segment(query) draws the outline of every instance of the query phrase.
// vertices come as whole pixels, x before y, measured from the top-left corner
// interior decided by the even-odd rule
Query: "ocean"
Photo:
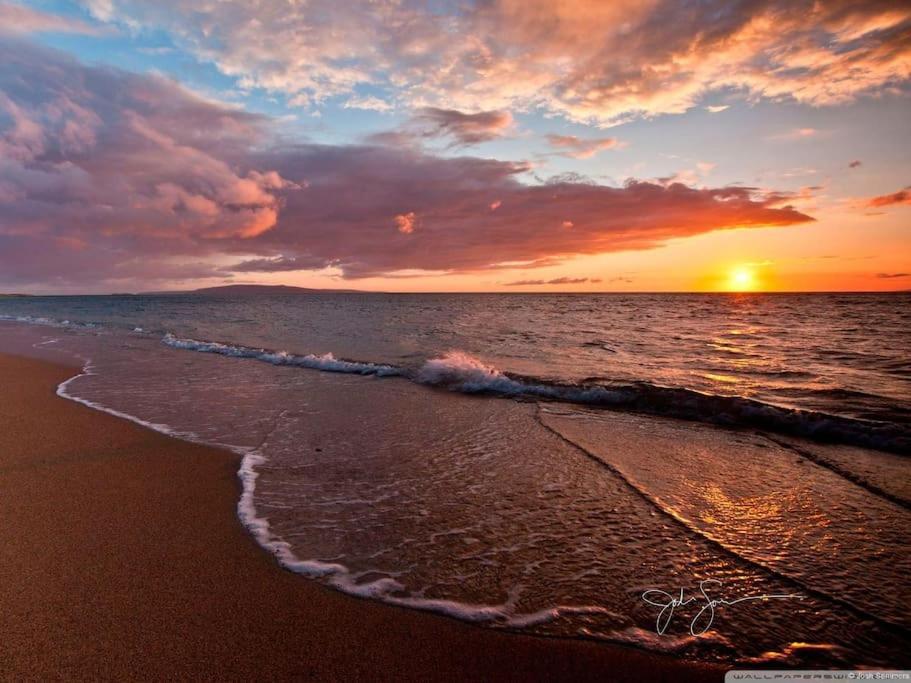
[[[895,652],[910,652],[911,555],[911,294],[319,294],[104,296],[0,298],[0,348],[83,365],[84,372],[60,387],[61,395],[188,439],[224,446],[243,455],[238,515],[260,542],[287,568],[352,594],[502,628],[547,635],[602,639],[704,660],[752,663],[896,666]],[[715,606],[713,619],[691,620],[704,591],[726,599],[761,595],[778,597]],[[698,596],[662,626],[654,590],[674,595]]]

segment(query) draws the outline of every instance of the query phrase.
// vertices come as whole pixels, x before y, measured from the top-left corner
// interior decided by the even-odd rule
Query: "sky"
[[[0,3],[0,292],[107,293],[255,283],[389,291],[870,291],[911,289],[911,3],[771,0],[634,1],[532,0],[339,2],[335,0],[40,0]]]

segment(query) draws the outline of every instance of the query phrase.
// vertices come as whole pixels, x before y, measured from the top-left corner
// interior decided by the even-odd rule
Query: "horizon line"
[[[722,290],[566,290],[519,291],[497,290],[471,291],[439,290],[413,291],[341,289],[325,288],[307,288],[288,285],[249,285],[259,287],[285,287],[301,289],[301,292],[287,292],[287,294],[373,294],[396,295],[543,295],[552,294],[575,295],[772,295],[817,294],[911,294],[911,289],[873,290]],[[206,291],[209,287],[190,290],[160,290],[145,292],[117,292],[95,293],[86,292],[66,293],[32,293],[20,292],[0,293],[0,298],[79,297],[83,296],[130,297],[146,297],[216,293]]]

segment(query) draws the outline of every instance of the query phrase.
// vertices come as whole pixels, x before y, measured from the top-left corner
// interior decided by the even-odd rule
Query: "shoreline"
[[[0,390],[13,400],[0,401],[0,467],[5,482],[5,524],[0,531],[0,607],[8,629],[0,653],[3,678],[140,678],[185,677],[354,679],[437,679],[494,678],[512,680],[586,679],[680,681],[721,680],[726,667],[685,661],[629,647],[580,639],[543,638],[480,627],[443,616],[349,596],[285,570],[256,541],[237,516],[240,454],[181,440],[56,395],[57,387],[81,370],[45,361],[0,354]]]

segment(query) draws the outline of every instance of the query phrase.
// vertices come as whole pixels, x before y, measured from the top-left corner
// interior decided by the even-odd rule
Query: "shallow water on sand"
[[[91,359],[89,372],[66,385],[66,394],[194,439],[226,445],[245,453],[245,495],[239,511],[259,540],[290,568],[348,592],[506,628],[549,634],[596,637],[703,659],[785,662],[789,664],[907,666],[911,626],[903,609],[910,600],[908,459],[901,455],[768,433],[571,404],[520,392],[514,400],[464,394],[422,384],[406,373],[345,374],[336,366],[262,363],[254,356],[195,353],[162,342],[162,334],[110,326],[0,324],[0,349],[26,350],[59,359]],[[790,596],[717,607],[713,622],[696,621],[693,637],[689,627],[703,600],[679,607],[662,635],[655,632],[659,609],[641,598],[649,588],[698,597],[700,580],[713,597]],[[401,367],[379,353],[367,358]]]

